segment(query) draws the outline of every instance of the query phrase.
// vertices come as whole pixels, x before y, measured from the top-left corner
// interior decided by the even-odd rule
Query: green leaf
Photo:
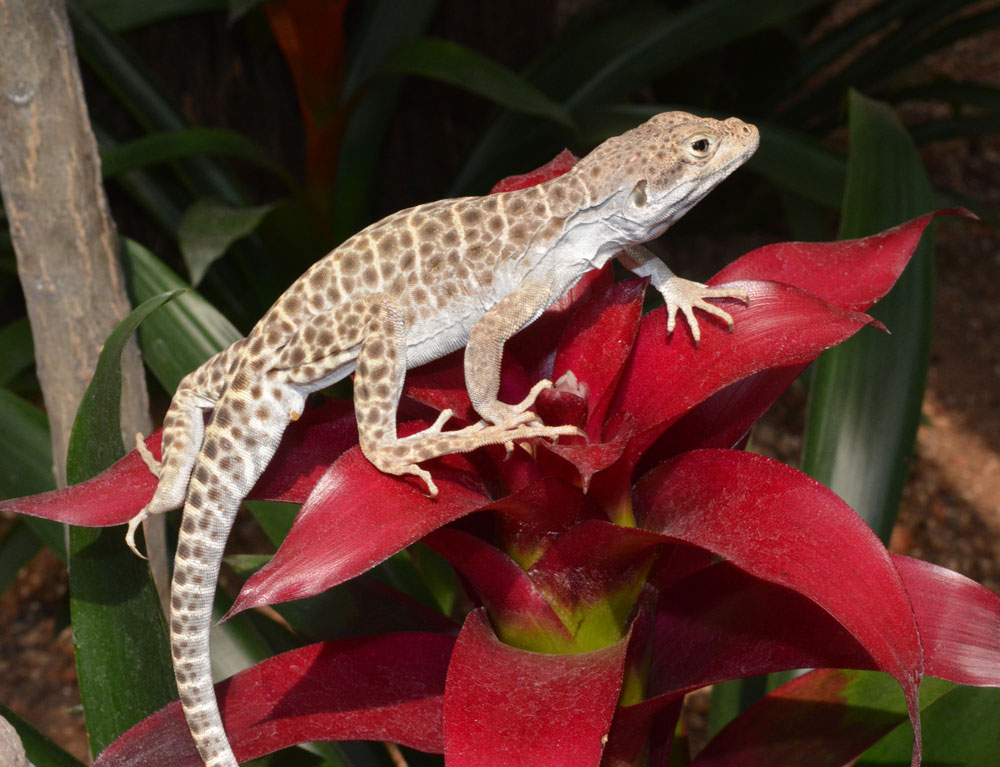
[[[142,325],[139,332],[140,344],[145,362],[167,392],[174,392],[182,378],[216,353],[242,337],[241,333],[217,310],[195,291],[188,290],[148,318]],[[186,288],[186,284],[148,250],[136,242],[124,239],[124,250],[131,291],[139,302],[163,293]]]
[[[0,387],[0,434],[6,435],[0,442],[0,497],[15,498],[55,489],[50,437],[47,419],[42,410]],[[65,529],[62,524],[44,519],[25,516],[21,521],[65,563],[67,558]]]
[[[33,341],[30,324],[27,318],[23,317],[0,329],[0,387],[6,386],[20,374],[34,365],[34,354]]]
[[[178,130],[151,134],[127,143],[111,147],[102,148],[102,174],[107,178],[144,167],[205,155],[228,156],[243,160],[273,172],[292,188],[296,186],[295,181],[283,167],[272,159],[262,147],[245,136],[226,129],[202,128],[185,128]]]
[[[86,12],[113,32],[120,32],[185,15],[225,9],[227,0],[156,0],[156,2],[136,2],[136,0],[77,0],[79,4]]]
[[[0,434],[4,435],[0,442],[0,497],[14,498],[46,491],[55,487],[50,439],[47,419],[43,411],[5,389],[0,387]]]
[[[123,527],[103,528],[70,527],[70,603],[78,681],[92,755],[96,755],[127,729],[148,716],[176,697],[166,628],[148,566],[125,546]]]
[[[92,754],[96,755],[121,733],[175,697],[166,628],[148,566],[127,549],[121,528],[92,528],[70,527],[70,606],[79,685]],[[120,432],[121,359],[126,342],[144,318],[180,292],[173,291],[145,300],[122,321],[105,342],[93,377],[79,408],[71,435],[67,460],[67,474],[71,482],[79,482],[98,473],[124,453]],[[141,682],[134,673],[141,669]]]
[[[123,319],[107,339],[99,356],[96,369],[78,408],[69,442],[67,458],[67,478],[72,485],[96,475],[125,454],[120,432],[121,383],[121,359],[126,344],[142,320],[161,305],[178,295],[181,291],[172,291],[146,300]]]
[[[377,169],[390,119],[397,107],[402,81],[397,78],[373,78],[383,61],[398,46],[423,34],[441,0],[382,0],[367,6],[368,14],[362,21],[347,67],[342,94],[342,102],[350,117],[346,127],[339,157],[334,193],[333,221],[334,242],[340,242],[361,228],[378,176]]]
[[[79,7],[76,1],[69,0],[67,7],[73,26],[74,39],[78,53],[140,125],[152,132],[175,131],[189,127],[180,111],[156,86],[143,65],[119,39],[113,36]],[[195,186],[203,196],[212,195],[236,204],[244,203],[244,195],[230,175],[218,164],[207,158],[196,158],[184,164]]]
[[[197,201],[185,213],[179,228],[179,244],[193,284],[198,284],[211,264],[222,255],[236,241],[252,233],[275,206],[269,205],[250,207],[234,207],[218,200],[203,199]]]
[[[558,40],[529,71],[529,79],[541,90],[562,103],[580,123],[585,121],[587,110],[619,101],[686,62],[769,27],[779,25],[829,0],[706,0],[672,13],[664,3],[637,2],[616,6],[613,12]],[[481,137],[451,188],[452,195],[481,192],[511,172],[511,156],[522,157],[529,167],[560,149],[566,138],[519,115],[503,113]]]
[[[922,242],[894,289],[870,312],[886,324],[892,335],[866,331],[824,354],[816,365],[808,411],[802,469],[838,493],[887,541],[893,525],[906,478],[909,472],[929,360],[934,265],[931,241]],[[851,91],[850,104],[848,174],[839,237],[850,238],[871,234],[932,210],[935,198],[912,142],[890,108]]]
[[[921,717],[924,743],[923,761],[924,765],[960,765],[964,767],[992,767],[1000,763],[1000,739],[996,735],[996,723],[1000,718],[1000,689],[955,685],[922,709]],[[909,763],[913,734],[908,722],[895,728],[877,744],[864,753],[856,763],[860,767],[882,767]]]
[[[82,763],[41,733],[31,725],[0,702],[0,715],[12,725],[20,738],[24,747],[28,760],[36,767],[85,767]]]
[[[514,111],[546,118],[568,128],[573,128],[573,120],[564,109],[519,75],[490,58],[449,41],[433,39],[420,39],[403,44],[388,56],[382,67],[382,73],[414,75],[430,78],[468,91]]]
[[[831,64],[861,42],[868,36],[894,23],[898,23],[900,18],[920,5],[926,4],[926,0],[889,0],[875,5],[826,35],[802,53],[794,77],[782,92],[787,92],[792,87],[797,87],[814,75],[822,68]]]

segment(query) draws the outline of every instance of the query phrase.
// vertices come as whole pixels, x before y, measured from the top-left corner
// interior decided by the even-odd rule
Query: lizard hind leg
[[[444,409],[431,427],[404,438],[397,438],[396,417],[405,371],[405,322],[398,308],[390,299],[384,299],[374,310],[359,352],[355,382],[355,404],[361,449],[370,462],[381,471],[398,476],[411,475],[420,478],[426,485],[432,498],[439,493],[430,473],[417,464],[443,455],[466,452],[491,444],[502,444],[510,450],[515,440],[535,438],[554,438],[567,435],[579,436],[583,433],[574,426],[548,427],[540,424],[526,408],[516,412],[499,424],[490,424],[485,421],[455,431],[442,431],[443,427],[453,413]]]
[[[152,499],[144,508],[129,521],[125,542],[136,555],[145,558],[139,551],[135,543],[135,534],[142,522],[150,516],[167,512],[183,505],[194,464],[204,436],[204,411],[212,406],[212,402],[202,393],[182,382],[172,401],[164,420],[162,444],[162,461],[157,461],[142,440],[141,435],[136,435],[138,452],[149,469],[159,480]]]

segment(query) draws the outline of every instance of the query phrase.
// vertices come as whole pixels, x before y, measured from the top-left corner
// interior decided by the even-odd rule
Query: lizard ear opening
[[[640,180],[635,186],[632,191],[631,198],[633,205],[637,208],[641,208],[645,207],[647,200],[646,188],[647,182],[646,180]]]

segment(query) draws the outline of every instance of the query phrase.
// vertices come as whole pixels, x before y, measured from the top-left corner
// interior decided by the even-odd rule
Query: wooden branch
[[[0,0],[0,189],[6,209],[34,339],[37,369],[50,424],[56,477],[60,486],[65,486],[65,462],[68,438],[81,396],[92,375],[99,352],[106,337],[129,310],[116,233],[101,182],[100,162],[84,99],[75,51],[63,0]],[[150,429],[145,381],[137,346],[133,341],[126,353],[123,368],[122,431],[129,448],[136,432]]]

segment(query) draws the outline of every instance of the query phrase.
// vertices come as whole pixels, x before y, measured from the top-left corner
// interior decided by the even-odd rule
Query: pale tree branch
[[[97,146],[90,124],[64,0],[0,0],[0,191],[5,206],[34,340],[37,370],[50,426],[57,483],[66,484],[65,462],[69,435],[81,397],[92,375],[105,338],[130,309],[116,234],[103,188]],[[136,432],[149,432],[148,398],[138,348],[133,339],[123,360],[122,433],[128,447]]]

